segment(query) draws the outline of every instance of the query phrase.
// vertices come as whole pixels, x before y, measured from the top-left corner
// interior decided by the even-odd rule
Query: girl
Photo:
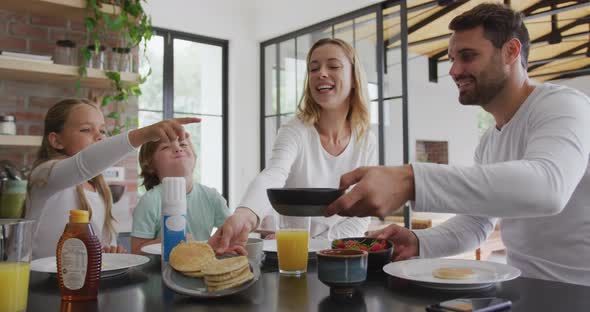
[[[142,246],[161,242],[160,234],[161,218],[161,194],[162,190],[160,184],[164,177],[184,177],[186,181],[187,205],[187,231],[191,234],[193,239],[200,240],[208,240],[213,227],[219,227],[230,214],[224,198],[214,189],[193,182],[193,173],[196,163],[196,157],[189,137],[171,142],[151,142],[143,145],[140,150],[139,159],[143,184],[148,191],[143,195],[133,213],[133,229],[131,235],[131,243],[132,253],[140,254]]]
[[[377,165],[377,145],[375,136],[369,132],[369,120],[366,84],[357,54],[349,44],[339,39],[321,39],[313,45],[307,57],[307,75],[303,97],[298,108],[297,116],[280,128],[273,146],[272,155],[268,165],[251,183],[236,212],[230,217],[209,242],[220,253],[231,251],[243,252],[243,245],[247,239],[247,232],[257,227],[261,218],[274,212],[267,198],[266,189],[280,187],[298,188],[313,187],[339,187],[339,179],[342,174],[361,166]],[[346,218],[338,216],[312,218],[310,237],[329,239],[362,236],[368,230],[369,218]]]
[[[166,120],[149,126],[124,133],[105,139],[105,123],[103,114],[94,103],[86,100],[68,99],[57,103],[46,113],[42,143],[29,178],[29,187],[26,205],[26,217],[37,221],[34,232],[33,249],[33,258],[54,256],[58,241],[68,220],[69,209],[81,209],[90,211],[92,225],[103,246],[105,252],[123,251],[116,243],[116,234],[113,223],[111,194],[101,172],[124,158],[142,144],[151,141],[172,141],[185,136],[182,124],[200,122],[199,118],[182,118]]]

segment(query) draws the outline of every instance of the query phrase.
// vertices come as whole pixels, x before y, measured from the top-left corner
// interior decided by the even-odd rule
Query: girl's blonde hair
[[[142,184],[146,190],[150,190],[161,183],[161,181],[155,170],[153,168],[153,159],[158,147],[161,143],[161,141],[154,142],[149,142],[144,144],[140,147],[139,156],[139,162],[141,170],[140,175],[143,180]],[[196,165],[196,154],[193,146],[191,141],[188,137],[186,140],[189,145],[192,152],[195,158],[195,167]]]
[[[356,134],[357,140],[363,138],[369,128],[368,95],[365,74],[355,49],[348,43],[340,39],[323,38],[313,44],[306,58],[307,66],[307,74],[305,80],[304,92],[297,109],[297,117],[305,123],[314,125],[319,121],[321,113],[321,106],[315,102],[311,94],[311,89],[309,79],[311,56],[314,50],[321,46],[329,44],[339,46],[344,52],[353,68],[353,87],[349,96],[350,102],[350,107],[347,115],[347,119],[350,123],[352,131]]]
[[[73,109],[79,105],[88,105],[100,111],[98,107],[94,102],[84,99],[66,99],[57,103],[50,108],[47,113],[44,122],[44,131],[41,145],[37,153],[37,157],[33,165],[31,172],[39,165],[53,159],[63,159],[69,157],[62,152],[52,147],[48,139],[49,134],[53,132],[60,133],[63,129],[68,117]],[[100,174],[89,181],[97,190],[105,202],[105,216],[104,225],[103,238],[110,242],[113,234],[116,233],[114,226],[115,220],[112,213],[112,208],[113,204],[110,189],[102,174]],[[85,195],[83,183],[75,186],[79,202],[78,209],[89,211],[90,219],[92,216],[92,209]],[[28,186],[28,192],[30,195],[30,188],[34,185],[42,187],[46,182],[40,181],[31,181]]]

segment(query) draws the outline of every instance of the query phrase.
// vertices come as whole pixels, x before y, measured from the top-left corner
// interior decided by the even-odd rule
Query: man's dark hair
[[[521,65],[526,69],[528,65],[528,58],[530,43],[529,33],[524,23],[522,14],[502,4],[496,3],[483,3],[455,17],[449,24],[449,29],[455,31],[469,30],[482,25],[485,38],[491,41],[495,48],[502,48],[505,43],[513,38],[518,39],[521,43]]]

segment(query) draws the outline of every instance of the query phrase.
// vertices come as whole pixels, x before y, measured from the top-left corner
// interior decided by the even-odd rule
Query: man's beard
[[[474,82],[475,87],[471,90],[463,93],[459,95],[459,102],[464,105],[478,105],[483,107],[499,94],[505,87],[507,83],[507,76],[500,68],[500,62],[492,62],[488,67],[488,69],[483,71],[480,75],[479,79],[477,79],[473,76],[469,76]],[[462,76],[457,79],[463,78]]]

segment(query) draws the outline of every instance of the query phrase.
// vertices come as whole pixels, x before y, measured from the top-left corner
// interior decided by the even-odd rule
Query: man
[[[551,84],[536,84],[529,80],[526,70],[529,45],[529,36],[520,14],[500,4],[482,4],[452,20],[449,28],[454,31],[449,43],[450,73],[459,90],[459,102],[464,105],[479,105],[494,116],[496,125],[485,132],[475,154],[476,166],[466,167],[419,163],[398,167],[364,167],[341,176],[341,188],[355,187],[327,208],[326,215],[361,216],[373,215],[383,216],[397,209],[408,200],[412,200],[416,211],[442,212],[459,214],[443,224],[428,230],[411,231],[393,224],[374,235],[393,239],[396,244],[395,261],[417,256],[428,258],[446,256],[474,249],[482,243],[492,231],[499,217],[502,223],[502,238],[506,246],[508,263],[522,270],[523,276],[579,284],[590,285],[590,199],[590,99],[575,90]]]

